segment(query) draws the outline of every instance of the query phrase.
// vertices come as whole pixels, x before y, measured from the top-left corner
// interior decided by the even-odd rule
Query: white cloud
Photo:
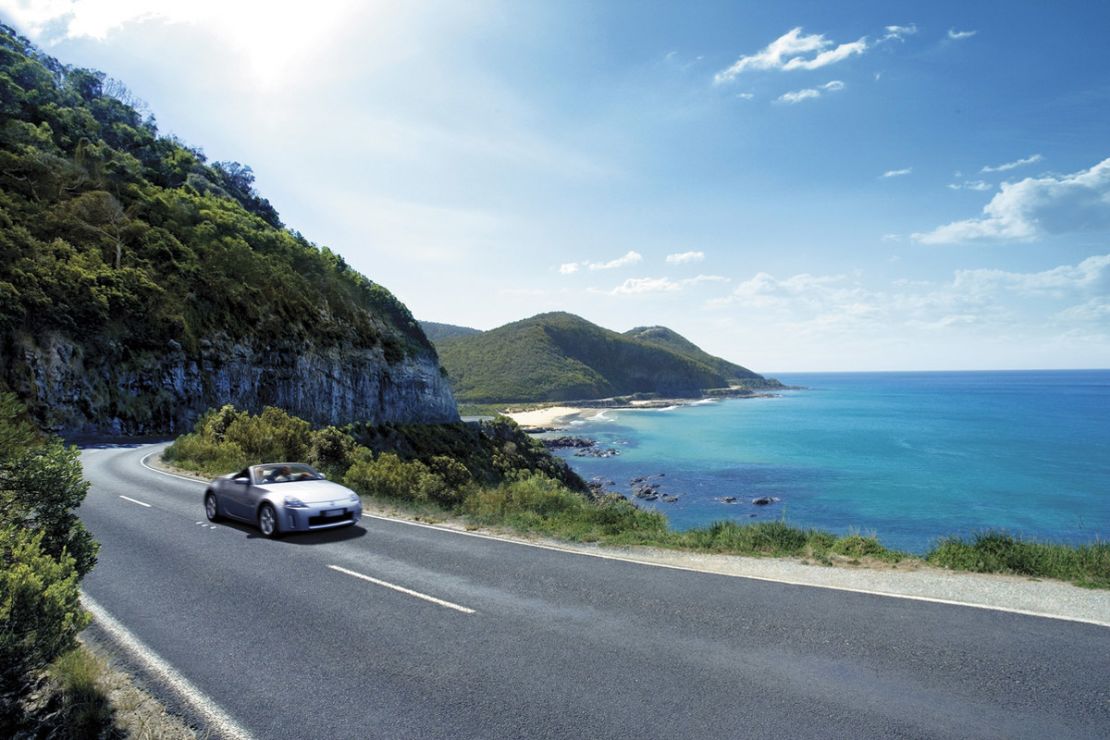
[[[881,176],[881,178],[888,178],[905,176],[912,173],[912,167],[906,167],[908,168],[897,169],[885,171]]]
[[[755,98],[754,93],[746,92],[736,94],[737,98],[745,100],[751,100]]]
[[[956,272],[953,286],[974,295],[1005,290],[1027,295],[1047,294],[1060,298],[1072,296],[1077,292],[1110,293],[1110,254],[1089,257],[1076,265],[1066,265],[1039,272],[1021,273],[992,269],[961,270]]]
[[[846,84],[839,80],[833,80],[821,86],[821,88],[809,88],[785,93],[775,100],[777,102],[791,104],[795,104],[808,99],[815,99],[822,96],[822,90],[826,90],[832,92],[843,90]]]
[[[1027,165],[1039,162],[1044,158],[1039,154],[1033,154],[1031,156],[995,166],[983,166],[980,171],[982,173],[992,173],[1008,171],[1017,168]]]
[[[960,40],[972,37],[977,34],[977,30],[966,30],[958,31],[955,29],[949,29],[947,35],[948,38],[954,40]]]
[[[880,42],[903,40],[905,36],[916,34],[918,30],[915,23],[904,26],[900,25],[889,25],[885,27],[885,34],[880,38]]]
[[[729,282],[728,278],[716,275],[699,275],[695,277],[674,281],[664,277],[654,278],[650,277],[640,278],[629,278],[609,292],[610,295],[633,295],[649,293],[668,293],[680,291],[689,286],[712,282],[720,283]]]
[[[564,263],[558,267],[560,274],[567,275],[577,273],[580,269],[585,268],[592,271],[615,269],[637,263],[642,260],[642,255],[634,250],[631,250],[624,255],[618,258],[605,262],[593,262],[587,261]]]
[[[1103,296],[1099,296],[1082,303],[1066,308],[1057,314],[1057,318],[1067,321],[1094,322],[1104,322],[1110,319],[1110,298]]]
[[[722,308],[739,305],[747,322],[775,327],[776,333],[817,337],[824,342],[830,334],[856,340],[861,336],[906,336],[903,331],[936,332],[983,332],[985,336],[996,337],[999,329],[1020,325],[1026,331],[1034,325],[1055,335],[1070,324],[1096,322],[1110,313],[1110,254],[1089,257],[1074,265],[1064,265],[1041,271],[1024,273],[990,269],[960,270],[948,281],[897,280],[882,288],[866,287],[859,276],[799,274],[781,280],[763,271],[736,286],[729,296],[708,301],[707,305]]]
[[[821,34],[803,34],[801,27],[795,27],[755,54],[742,56],[731,66],[715,75],[714,82],[718,84],[729,82],[747,70],[813,70],[833,64],[854,55],[862,54],[867,48],[866,36],[854,42],[836,45]]]
[[[688,252],[668,254],[665,259],[666,263],[681,264],[697,262],[701,262],[705,257],[704,252],[700,251],[686,251]]]
[[[939,227],[929,232],[912,234],[913,238],[923,244],[941,244],[980,240],[1030,240],[1046,235],[1110,229],[1110,157],[1088,169],[1066,175],[1028,178],[1016,183],[1003,183],[1000,190],[983,209],[983,217],[953,222]]]
[[[791,59],[782,66],[784,70],[802,69],[807,70],[815,70],[843,60],[855,55],[861,55],[867,48],[866,36],[857,41],[843,44],[818,54],[812,59],[807,60],[799,57]]]
[[[586,263],[587,268],[592,271],[614,269],[637,263],[642,260],[642,255],[634,250],[630,250],[625,255],[607,262],[598,262]]]
[[[221,42],[239,51],[248,62],[255,76],[268,82],[281,78],[286,69],[296,66],[300,52],[326,42],[358,5],[352,0],[315,0],[309,13],[298,5],[263,2],[227,2],[223,0],[111,0],[46,0],[31,2],[16,0],[0,0],[0,11],[36,41],[48,44],[64,38],[87,38],[100,41],[131,24],[155,22],[204,26],[220,38]],[[392,12],[385,5],[367,10],[377,16]]]
[[[821,96],[820,90],[809,88],[785,93],[775,100],[779,102],[790,104],[794,104],[809,99],[815,99]]]
[[[977,180],[973,181],[965,181],[961,183],[951,183],[947,185],[948,188],[954,190],[961,190],[963,189],[977,191],[985,191],[993,189],[993,185],[981,180]]]

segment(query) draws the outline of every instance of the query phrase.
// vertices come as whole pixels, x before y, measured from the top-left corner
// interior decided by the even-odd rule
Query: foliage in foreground
[[[818,530],[796,528],[783,521],[742,524],[724,521],[685,531],[672,531],[661,513],[643,510],[619,495],[587,495],[580,479],[510,420],[502,418],[480,424],[388,426],[311,429],[307,423],[272,407],[256,417],[227,406],[204,415],[193,433],[181,437],[165,451],[165,458],[179,466],[211,474],[228,472],[253,462],[307,459],[361,494],[412,507],[457,513],[480,525],[499,526],[575,541],[627,546],[647,546],[726,554],[799,557],[820,563],[899,562],[912,556],[885,548],[876,536],[853,533],[842,536]],[[1028,542],[1000,533],[984,533],[970,543],[950,537],[924,556],[928,563],[957,570],[1016,574],[1069,580],[1081,585],[1110,588],[1110,545],[1099,543],[1077,547]]]
[[[74,647],[76,634],[88,624],[89,617],[79,604],[79,579],[95,565],[97,546],[74,513],[85,495],[88,485],[83,479],[76,449],[65,447],[59,440],[42,438],[28,420],[22,407],[12,394],[0,394],[0,736],[9,736],[23,723],[22,703],[48,664]]]

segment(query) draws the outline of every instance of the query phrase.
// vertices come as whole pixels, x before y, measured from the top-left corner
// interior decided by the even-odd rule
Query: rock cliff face
[[[133,351],[122,345],[108,351],[87,352],[83,344],[55,331],[38,336],[23,335],[16,340],[5,368],[8,385],[22,397],[48,428],[65,433],[145,434],[186,432],[204,410],[227,403],[256,412],[266,405],[278,406],[292,414],[318,424],[371,423],[425,423],[458,421],[457,409],[448,383],[433,352],[409,353],[390,363],[380,347],[369,349],[346,345],[323,347],[300,343],[287,346],[256,346],[219,335],[201,341],[199,353],[188,355],[176,341],[169,340],[163,351]]]

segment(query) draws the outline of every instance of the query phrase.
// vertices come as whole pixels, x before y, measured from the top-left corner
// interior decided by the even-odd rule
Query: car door
[[[251,470],[247,469],[234,476],[225,487],[223,501],[227,513],[234,517],[253,521],[253,508],[250,504],[250,493],[253,486],[251,476]]]

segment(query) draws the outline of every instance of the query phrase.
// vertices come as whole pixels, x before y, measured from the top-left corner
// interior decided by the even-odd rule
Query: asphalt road
[[[148,471],[139,464],[151,447],[86,449],[81,460],[93,487],[79,513],[102,546],[99,563],[83,585],[94,600],[250,732],[261,738],[395,738],[996,737],[1017,738],[1110,737],[1110,628],[1044,618],[670,569],[583,556],[372,518],[353,528],[270,541],[237,524],[206,525],[201,506],[202,485]]]

